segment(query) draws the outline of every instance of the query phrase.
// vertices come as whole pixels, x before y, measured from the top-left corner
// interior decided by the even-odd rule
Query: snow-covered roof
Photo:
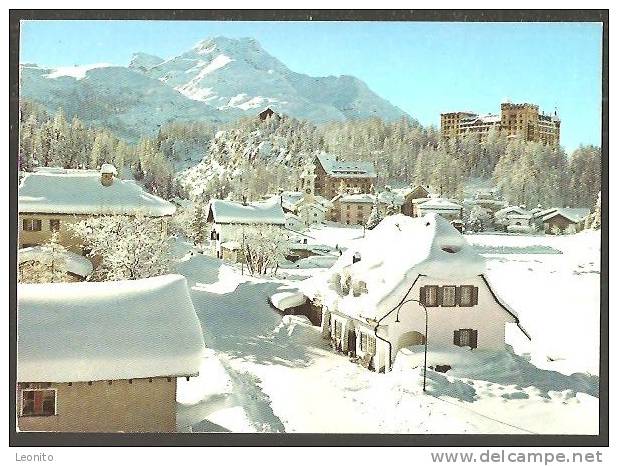
[[[209,207],[208,220],[220,224],[227,224],[231,223],[238,224],[264,224],[285,225],[285,218],[279,197],[276,196],[268,200],[250,203],[246,205],[236,202],[216,199],[210,201]]]
[[[302,291],[312,298],[318,296],[331,309],[336,309],[353,317],[377,319],[393,308],[401,299],[412,282],[421,274],[438,279],[462,279],[477,276],[485,272],[485,261],[449,222],[438,214],[431,213],[421,217],[413,218],[399,214],[386,217],[373,230],[367,231],[366,237],[349,242],[348,248],[329,271],[301,283]],[[357,296],[340,294],[332,283],[334,274],[351,276],[352,287],[363,282],[367,291]],[[352,258],[355,253],[360,253],[361,261],[353,263]]]
[[[117,179],[109,186],[102,185],[100,179],[101,173],[97,170],[76,170],[52,168],[46,168],[29,173],[25,173],[18,190],[18,207],[20,213],[90,214],[97,215],[113,214],[132,215],[139,212],[144,215],[157,217],[172,215],[176,209],[173,204],[155,195],[148,193],[134,181]]]
[[[423,211],[458,211],[462,209],[462,206],[447,199],[441,198],[431,198],[424,202],[419,205],[419,209]]]
[[[69,382],[194,375],[198,373],[204,344],[201,327],[191,301],[185,278],[179,275],[167,275],[133,281],[32,284],[18,284],[18,313],[17,380],[21,382]]]
[[[499,217],[503,217],[514,213],[516,214],[523,215],[529,214],[529,212],[523,208],[519,206],[507,206],[495,212],[494,216],[497,218]]]
[[[378,193],[378,198],[379,202],[386,204],[390,204],[400,206],[404,203],[405,199],[405,195],[402,195],[401,191],[395,190],[386,190]]]
[[[375,201],[375,196],[371,194],[361,193],[356,194],[344,194],[337,196],[333,199],[333,202],[336,201],[348,203],[368,203],[373,204]]]
[[[370,162],[357,161],[355,162],[337,160],[335,156],[323,153],[316,156],[320,164],[329,176],[340,178],[373,178],[377,176],[374,165]]]
[[[117,175],[117,171],[114,165],[105,163],[101,166],[100,171],[101,174],[108,174]]]
[[[559,208],[543,216],[543,222],[544,222],[558,215],[560,215],[573,222],[577,223],[583,220],[590,214],[590,210],[587,208]]]
[[[307,300],[306,296],[302,293],[298,292],[285,291],[283,292],[275,293],[270,297],[270,301],[274,307],[284,312],[287,309],[303,305]]]
[[[88,258],[67,250],[65,250],[57,253],[62,261],[62,266],[67,270],[65,271],[82,277],[85,277],[91,274],[93,270],[92,262]],[[18,250],[18,263],[21,264],[25,262],[34,261],[46,264],[50,263],[52,258],[49,250],[42,246],[36,246],[32,247],[24,248]]]

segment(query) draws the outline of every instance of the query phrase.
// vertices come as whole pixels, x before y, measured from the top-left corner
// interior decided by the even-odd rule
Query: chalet
[[[432,213],[438,214],[448,220],[461,220],[463,216],[463,208],[461,205],[447,199],[441,198],[431,198],[423,202],[417,204],[418,216],[423,216]]]
[[[100,170],[77,170],[45,167],[24,174],[18,189],[19,235],[19,247],[24,248],[45,244],[50,240],[53,232],[58,232],[58,242],[71,251],[80,254],[84,253],[83,241],[69,230],[67,226],[93,216],[106,215],[123,215],[132,216],[138,214],[161,219],[162,230],[167,229],[167,222],[176,209],[173,204],[155,195],[148,193],[134,181],[116,178],[116,170],[112,165],[104,164]]]
[[[258,118],[263,121],[267,119],[268,118],[279,118],[279,115],[275,112],[269,107],[267,107],[258,114]]]
[[[57,253],[52,251],[47,248],[39,246],[18,249],[18,276],[21,283],[39,282],[41,278],[37,276],[41,266],[42,266],[52,274],[52,270],[57,270],[61,278],[57,281],[67,282],[84,281],[93,271],[93,264],[89,259],[81,255],[65,250]]]
[[[23,431],[102,432],[174,432],[176,428],[176,378],[197,376],[204,349],[202,329],[192,304],[185,278],[179,275],[167,275],[133,281],[26,284],[18,284],[17,402],[18,428]]]
[[[507,323],[520,325],[517,315],[498,295],[487,278],[484,260],[448,222],[438,214],[432,213],[420,218],[412,218],[400,214],[387,217],[364,237],[349,243],[349,247],[331,268],[322,274],[301,282],[301,291],[322,313],[322,332],[336,350],[353,356],[369,368],[378,371],[388,371],[400,349],[425,343],[426,338],[431,347],[450,348],[455,346],[481,350],[503,350],[505,346],[505,327]],[[428,331],[425,335],[425,308],[428,315]]]
[[[267,225],[285,229],[286,219],[281,204],[281,199],[277,196],[267,200],[250,203],[240,203],[231,201],[214,199],[209,202],[207,220],[212,226],[209,238],[215,242],[215,251],[218,258],[224,258],[224,250],[228,251],[225,258],[234,261],[239,258],[231,252],[241,249],[239,241],[244,227],[259,225]]]
[[[358,162],[341,161],[335,156],[322,153],[316,157],[315,164],[315,192],[331,200],[335,196],[343,189],[352,190],[356,189],[361,193],[371,193],[371,186],[375,186],[377,179],[375,168],[371,162]]]
[[[536,211],[530,211],[521,206],[508,206],[499,210],[494,213],[494,220],[497,225],[499,225],[509,232],[528,232],[537,227],[534,221],[534,215]]]
[[[542,216],[542,221],[545,233],[566,232],[577,232],[582,230],[586,219],[590,213],[590,209],[586,208],[558,208],[549,212]]]

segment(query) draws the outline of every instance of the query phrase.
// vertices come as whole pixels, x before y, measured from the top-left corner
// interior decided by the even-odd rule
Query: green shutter
[[[478,304],[478,287],[474,286],[472,288],[472,304],[473,306]]]
[[[426,304],[426,295],[425,290],[426,292],[426,288],[425,286],[421,286],[419,290],[419,301],[424,304]]]
[[[460,306],[461,300],[461,288],[462,287],[458,286],[456,287],[455,288],[455,306]]]
[[[453,343],[454,345],[459,346],[460,338],[460,330],[455,330],[454,332],[454,336]]]
[[[438,287],[437,285],[436,290],[437,288],[437,294],[436,292],[437,297],[437,301],[436,305],[439,306],[441,306],[443,301],[443,287]]]

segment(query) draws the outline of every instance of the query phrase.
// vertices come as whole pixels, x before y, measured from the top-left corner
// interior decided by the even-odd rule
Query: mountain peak
[[[200,55],[207,55],[215,51],[232,53],[236,53],[248,50],[263,50],[257,40],[248,37],[238,38],[231,38],[223,36],[216,36],[211,38],[206,38],[198,42],[191,50],[191,51]]]
[[[129,64],[129,68],[138,68],[146,70],[151,68],[163,62],[165,60],[157,56],[141,52],[137,52],[133,54]]]

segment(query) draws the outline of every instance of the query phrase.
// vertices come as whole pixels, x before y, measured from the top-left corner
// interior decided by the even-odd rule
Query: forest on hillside
[[[296,188],[301,166],[321,151],[338,155],[342,160],[366,160],[374,163],[378,173],[378,189],[386,185],[399,186],[414,184],[430,185],[445,197],[462,198],[465,184],[471,179],[491,180],[507,201],[513,204],[593,207],[601,187],[601,150],[595,146],[581,146],[568,155],[562,148],[556,150],[540,144],[514,139],[508,140],[498,132],[492,132],[482,144],[473,136],[454,141],[442,141],[438,130],[406,118],[389,123],[377,118],[317,125],[285,116],[265,119],[245,118],[216,127],[207,123],[178,123],[160,127],[156,137],[144,137],[133,143],[125,141],[106,129],[89,127],[77,118],[68,120],[62,110],[51,116],[35,103],[23,101],[20,110],[19,170],[28,171],[38,166],[61,166],[67,168],[98,168],[103,163],[113,163],[122,177],[133,177],[152,192],[166,198],[191,197],[207,200],[212,197],[257,199],[266,194]]]

